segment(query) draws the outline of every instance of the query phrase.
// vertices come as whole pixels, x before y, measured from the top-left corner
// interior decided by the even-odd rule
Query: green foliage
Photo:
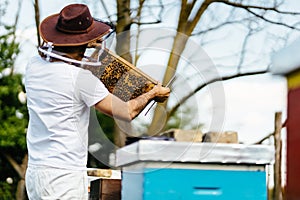
[[[11,192],[11,185],[7,184],[9,183],[4,182],[0,182],[0,200],[10,200],[14,199],[14,197]]]
[[[20,50],[19,49],[19,43],[16,43],[14,39],[13,32],[13,27],[9,26],[7,26],[5,27],[8,32],[4,35],[0,36],[0,57],[1,61],[0,65],[0,69],[3,69],[9,67],[13,67],[14,62]]]
[[[110,141],[114,143],[114,125],[115,123],[113,118],[104,114],[100,112],[96,112],[98,120],[99,123],[101,128],[106,136]]]
[[[14,73],[14,66],[15,60],[19,53],[19,44],[15,39],[15,26],[7,26],[1,21],[1,17],[5,15],[8,0],[0,3],[0,33],[4,35],[0,35],[0,113],[0,186],[0,200],[8,200],[15,199],[15,193],[17,189],[17,183],[20,178],[14,169],[7,160],[5,155],[10,155],[16,163],[21,163],[24,157],[27,152],[26,147],[26,130],[28,122],[28,115],[23,83],[22,82],[22,75]],[[12,184],[8,184],[6,180],[8,176],[14,180]]]
[[[13,67],[15,59],[19,52],[19,44],[15,42],[13,38],[13,34],[11,31],[12,27],[6,27],[8,33],[4,35],[0,36],[0,56],[1,60],[0,67],[0,119],[0,148],[5,149],[17,148],[20,150],[26,150],[25,131],[28,123],[28,119],[27,108],[25,102],[20,102],[18,97],[20,93],[24,94],[24,87],[22,83],[22,76],[19,74],[13,74]]]

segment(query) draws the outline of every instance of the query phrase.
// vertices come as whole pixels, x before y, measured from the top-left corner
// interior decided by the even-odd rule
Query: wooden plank
[[[282,113],[280,112],[276,112],[275,115],[275,129],[274,136],[275,154],[274,175],[274,186],[273,199],[276,200],[282,200],[282,195],[281,190],[282,192],[281,175],[281,138],[282,120]]]
[[[112,170],[110,169],[88,169],[87,172],[88,176],[104,177],[108,178],[112,176]]]

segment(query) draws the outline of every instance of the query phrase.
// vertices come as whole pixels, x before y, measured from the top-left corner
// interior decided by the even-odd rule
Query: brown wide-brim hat
[[[105,23],[95,20],[91,15],[89,10],[87,6],[83,4],[72,4],[63,8],[60,13],[52,15],[48,17],[42,21],[39,27],[40,34],[42,38],[46,42],[51,42],[53,46],[78,46],[86,44],[98,39],[107,34],[108,34],[111,27]]]

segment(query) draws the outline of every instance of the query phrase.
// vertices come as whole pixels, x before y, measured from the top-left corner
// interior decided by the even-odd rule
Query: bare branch
[[[12,156],[7,153],[2,153],[4,156],[12,166],[18,174],[20,176],[18,177],[24,178],[24,171],[23,171],[21,166],[12,158]]]
[[[137,15],[140,19],[141,17],[142,9],[145,2],[145,0],[139,0],[139,4],[138,13]]]
[[[14,23],[12,31],[13,35],[13,43],[15,43],[16,39],[16,30],[19,19],[20,14],[21,10],[22,5],[21,7],[22,1],[20,0],[18,2],[18,7],[15,20]],[[11,75],[13,74],[14,70],[14,66],[11,66]]]
[[[272,24],[280,25],[283,26],[287,27],[291,29],[294,29],[299,31],[300,29],[296,27],[280,22],[273,21],[264,17],[263,15],[260,15],[254,12],[247,8],[246,9],[247,11],[257,17],[262,19],[263,20]]]
[[[237,73],[239,74],[241,72],[241,68],[244,62],[246,52],[246,48],[248,44],[248,42],[252,35],[257,32],[261,30],[257,29],[255,29],[251,28],[251,20],[249,23],[249,29],[247,34],[246,35],[244,40],[243,41],[241,52],[240,58],[239,62],[237,66]]]
[[[224,81],[240,77],[247,76],[262,74],[268,73],[267,69],[262,71],[251,72],[240,74],[236,74],[222,77],[222,78],[217,77],[217,78],[212,79],[209,81],[200,85],[184,97],[174,106],[168,111],[167,117],[166,121],[168,121],[171,116],[173,115],[180,105],[184,103],[186,101],[192,96],[205,87],[210,84],[220,81]]]
[[[158,17],[159,15],[159,19],[162,19],[162,16],[163,12],[162,12],[165,8],[164,4],[163,4],[162,0],[159,0],[160,4],[161,12],[160,10]]]
[[[132,17],[132,23],[136,24],[140,26],[141,25],[156,24],[161,23],[162,19],[162,12],[164,8],[162,1],[160,5],[145,5],[145,0],[139,0],[139,6],[136,8],[131,9],[131,11],[136,11],[136,13],[137,13],[135,17]],[[146,10],[144,9],[148,8],[149,16],[154,17],[155,15],[152,11],[153,9],[151,8],[160,9],[160,11],[158,15],[158,17],[155,21],[143,22],[142,21],[142,10]],[[144,18],[147,18],[147,16],[144,16]]]
[[[110,22],[112,22],[111,17],[109,14],[106,4],[102,1],[104,0],[100,0],[100,2],[103,8],[105,13],[106,13],[106,15],[108,18]]]
[[[14,22],[13,31],[15,33],[16,33],[16,29],[20,14],[21,9],[22,5],[21,7],[22,1],[20,0],[18,2],[18,7],[16,17]]]
[[[146,25],[155,24],[161,23],[161,21],[160,20],[149,22],[142,22],[134,21],[133,19],[132,24],[142,25]]]
[[[238,20],[228,21],[224,22],[213,27],[208,28],[208,29],[197,32],[192,34],[193,37],[193,35],[197,35],[206,34],[208,32],[217,30],[224,27],[226,25],[228,25],[240,23],[244,21],[246,19],[240,19],[242,20]]]
[[[40,18],[40,14],[39,10],[40,12],[39,5],[39,0],[35,0],[34,2],[35,18],[36,28],[37,34],[37,38],[38,46],[42,45],[41,44],[40,34],[39,31]]]
[[[138,9],[137,16],[138,22],[142,21],[141,20],[141,12],[145,1],[144,0],[140,0],[139,3],[139,8],[141,9]],[[135,48],[134,55],[135,53],[134,60],[134,65],[136,65],[139,57],[138,53],[138,49],[139,48]],[[138,25],[138,29],[136,39],[136,47],[138,47],[139,42],[140,30],[140,25]]]
[[[245,5],[241,3],[233,2],[231,2],[227,0],[218,0],[214,2],[216,2],[223,3],[228,5],[245,9],[256,9],[268,11],[273,11],[280,14],[296,15],[300,15],[300,12],[296,12],[282,11],[281,11],[276,8],[280,5],[275,5],[271,7],[258,6],[252,5]]]
[[[282,11],[278,10],[277,7],[279,5],[274,5],[273,7],[269,7],[250,5],[245,5],[241,3],[231,2],[227,0],[218,0],[214,2],[216,2],[223,3],[227,5],[239,8],[241,8],[252,14],[257,17],[263,20],[272,24],[274,24],[284,26],[292,29],[299,30],[300,30],[299,28],[293,26],[280,22],[278,22],[268,19],[262,15],[259,14],[251,10],[252,9],[268,11],[272,11],[277,13],[280,14],[296,15],[300,15],[300,12],[296,12]]]
[[[258,141],[253,144],[261,144],[267,139],[268,139],[274,135],[274,132],[273,132],[269,134],[264,137]]]
[[[196,26],[203,14],[207,9],[210,4],[214,2],[214,0],[205,0],[201,5],[196,14],[194,18],[195,19],[193,19],[189,21],[187,19],[187,26],[186,24],[187,29],[185,33],[188,35],[191,35],[192,32]],[[194,3],[193,6],[195,5]]]

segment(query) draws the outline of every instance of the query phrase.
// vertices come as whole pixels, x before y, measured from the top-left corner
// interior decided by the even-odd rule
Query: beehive
[[[101,66],[97,67],[93,66],[84,66],[84,68],[89,70],[97,77],[101,80],[109,91],[113,94],[117,96],[121,99],[125,101],[129,101],[131,99],[135,98],[140,95],[147,92],[153,88],[157,83],[157,81],[124,59],[117,55],[105,48],[101,56]]]

